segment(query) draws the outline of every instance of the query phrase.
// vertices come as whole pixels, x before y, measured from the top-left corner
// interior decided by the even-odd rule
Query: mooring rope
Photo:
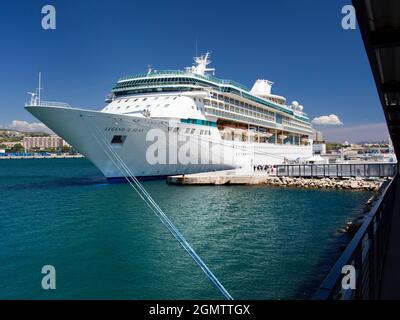
[[[99,135],[98,137],[95,131],[90,128],[92,123],[88,121],[92,136],[93,136],[108,157],[128,182],[133,189],[138,193],[140,197],[160,220],[196,263],[205,274],[210,281],[221,293],[227,300],[233,300],[233,298],[208,267],[171,221],[137,179],[130,169],[116,152],[111,147],[103,134],[95,124],[94,128],[98,131]]]

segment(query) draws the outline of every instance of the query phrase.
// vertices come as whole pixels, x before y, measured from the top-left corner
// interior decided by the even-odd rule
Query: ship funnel
[[[268,96],[271,95],[271,89],[273,84],[274,83],[268,80],[258,79],[260,80],[257,80],[251,90],[251,93],[257,96],[262,97]]]

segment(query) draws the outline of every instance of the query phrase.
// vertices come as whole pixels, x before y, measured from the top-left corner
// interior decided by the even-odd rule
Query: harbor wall
[[[276,187],[296,188],[315,189],[334,189],[355,190],[378,191],[381,185],[386,179],[384,178],[375,179],[365,178],[316,178],[294,177],[289,177],[260,174],[247,174],[223,172],[222,173],[215,172],[209,173],[188,175],[184,175],[167,177],[167,183],[179,185],[266,185]]]

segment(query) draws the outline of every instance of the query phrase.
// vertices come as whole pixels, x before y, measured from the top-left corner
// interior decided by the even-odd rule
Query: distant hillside
[[[50,134],[42,132],[29,132],[19,131],[10,129],[6,129],[2,128],[4,129],[0,129],[0,137],[4,139],[5,138],[12,138],[28,136],[29,137],[45,137],[50,136]]]

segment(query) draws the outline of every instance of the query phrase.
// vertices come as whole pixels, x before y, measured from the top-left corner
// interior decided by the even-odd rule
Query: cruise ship
[[[301,105],[295,101],[287,105],[285,98],[271,93],[273,82],[266,80],[257,80],[251,89],[234,81],[215,78],[215,69],[209,68],[210,61],[208,53],[194,58],[194,65],[181,70],[168,70],[162,71],[149,69],[147,73],[126,77],[119,80],[106,98],[106,106],[100,111],[72,107],[64,103],[41,101],[40,92],[32,94],[31,101],[25,105],[27,110],[87,158],[108,178],[120,178],[124,176],[121,172],[121,163],[133,176],[145,178],[242,168],[250,170],[258,166],[273,165],[304,160],[312,156],[312,128],[310,122]]]

